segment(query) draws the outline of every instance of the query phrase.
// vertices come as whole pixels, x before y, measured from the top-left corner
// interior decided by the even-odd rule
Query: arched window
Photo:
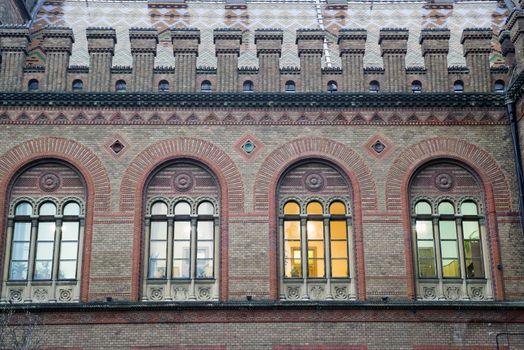
[[[458,80],[454,82],[454,92],[457,93],[463,93],[464,91],[464,85],[463,81],[459,80]]]
[[[494,85],[494,92],[497,93],[504,93],[505,91],[505,84],[503,80],[497,80]]]
[[[243,92],[254,92],[254,86],[252,81],[248,80],[243,83]]]
[[[417,276],[417,291],[419,299],[478,299],[490,299],[492,295],[487,259],[487,239],[486,228],[481,210],[484,193],[477,178],[472,172],[458,164],[447,162],[429,164],[419,170],[412,179],[410,186],[410,194],[412,206],[413,236]]]
[[[422,91],[422,83],[418,80],[414,80],[416,81],[413,81],[411,86],[412,92],[413,93],[421,93]]]
[[[285,87],[285,92],[288,93],[292,93],[296,92],[296,85],[294,81],[290,80],[286,82]]]
[[[170,88],[169,82],[166,80],[161,80],[159,83],[158,87],[158,91],[161,92],[168,92]]]
[[[126,82],[123,80],[118,80],[116,83],[115,88],[117,93],[118,92],[122,93],[126,92]]]
[[[39,81],[36,79],[30,79],[28,83],[28,91],[31,92],[38,91],[39,89]]]
[[[83,90],[83,81],[79,79],[75,79],[72,84],[72,91],[75,92],[79,92]]]
[[[318,162],[312,162],[296,166],[287,171],[281,180],[278,189],[280,208],[280,241],[281,250],[280,267],[281,271],[280,294],[282,299],[329,299],[334,298],[347,299],[355,297],[356,286],[350,279],[354,273],[353,252],[351,245],[351,211],[349,206],[352,191],[348,180],[336,169],[330,165]]]
[[[372,93],[378,93],[380,89],[380,85],[378,81],[374,80],[370,82],[369,87],[369,92]]]
[[[334,93],[338,91],[338,89],[337,82],[332,80],[328,82],[327,87],[327,91],[330,93]]]
[[[212,85],[210,81],[206,80],[204,80],[201,84],[201,92],[212,92]]]
[[[176,162],[162,168],[151,177],[146,189],[146,214],[144,227],[146,244],[143,293],[143,300],[209,300],[218,298],[218,263],[217,259],[219,230],[218,211],[219,191],[217,182],[212,174],[202,166],[189,162]],[[166,187],[166,182],[171,185]]]
[[[7,237],[8,242],[5,254],[8,271],[4,278],[0,300],[15,302],[71,302],[79,300],[81,263],[84,228],[85,187],[83,178],[73,169],[67,165],[55,162],[43,162],[28,168],[15,179],[9,195],[10,209]]]

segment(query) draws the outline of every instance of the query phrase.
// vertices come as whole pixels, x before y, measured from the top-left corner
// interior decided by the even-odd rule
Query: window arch
[[[418,80],[416,80],[412,82],[411,87],[412,93],[421,93],[422,91],[422,83]]]
[[[145,217],[144,226],[145,238],[143,300],[205,300],[218,299],[218,259],[219,215],[219,188],[216,179],[205,167],[190,161],[179,161],[164,166],[151,176],[146,187],[145,196]]]
[[[208,80],[203,80],[201,84],[201,92],[212,92],[212,85],[210,81]]]
[[[125,81],[123,80],[118,80],[115,85],[115,88],[116,92],[122,92],[120,93],[126,92],[127,86]]]
[[[505,84],[503,80],[496,80],[494,84],[494,92],[499,93],[504,93],[505,91]]]
[[[161,80],[159,83],[158,87],[158,91],[161,92],[168,92],[170,89],[170,85],[168,81],[166,80]]]
[[[454,92],[457,93],[463,93],[464,91],[464,84],[462,80],[458,80],[454,82]]]
[[[338,85],[336,81],[332,80],[328,82],[327,87],[327,92],[332,93],[334,93],[338,91]]]
[[[427,164],[419,169],[410,182],[410,194],[416,276],[417,280],[417,296],[421,299],[475,300],[492,298],[491,281],[489,274],[487,248],[487,229],[482,212],[484,196],[481,184],[474,173],[460,164],[448,161]]]
[[[83,90],[83,81],[79,79],[75,79],[72,83],[72,91],[75,92],[79,92]]]
[[[250,80],[245,80],[243,84],[243,92],[254,92],[254,85],[252,81]]]
[[[369,83],[369,92],[372,93],[378,93],[380,90],[380,85],[378,81],[374,80]]]
[[[279,214],[280,276],[280,298],[289,300],[298,299],[351,299],[356,297],[356,285],[351,279],[355,272],[354,256],[351,239],[352,216],[350,207],[352,192],[350,183],[340,171],[331,165],[320,161],[312,161],[291,167],[282,177],[278,186]]]
[[[288,93],[292,93],[296,92],[296,85],[294,81],[292,80],[288,80],[285,84],[285,92]]]
[[[83,251],[83,245],[86,192],[85,182],[76,170],[63,162],[45,161],[29,166],[13,179],[9,194],[9,210],[7,240],[5,256],[5,271],[1,297],[2,301],[23,302],[71,302],[78,301],[80,296],[80,276]]]
[[[31,92],[38,91],[39,89],[39,81],[36,79],[30,79],[28,83],[28,91]]]

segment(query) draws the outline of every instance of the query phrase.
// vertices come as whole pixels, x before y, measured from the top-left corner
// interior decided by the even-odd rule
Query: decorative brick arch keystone
[[[163,140],[151,145],[138,154],[128,167],[123,176],[120,189],[120,211],[125,212],[133,211],[135,215],[134,225],[133,259],[132,282],[132,300],[138,300],[140,288],[140,274],[142,243],[143,192],[147,180],[153,171],[164,163],[177,159],[192,159],[202,163],[210,169],[217,178],[221,193],[221,228],[220,249],[221,253],[220,260],[220,299],[227,299],[228,295],[228,228],[227,219],[228,213],[240,213],[244,211],[244,188],[238,167],[222,149],[202,139],[180,137],[180,138]]]
[[[87,301],[89,288],[92,231],[94,212],[102,213],[110,210],[110,182],[105,168],[102,163],[90,149],[75,141],[57,137],[46,137],[27,141],[16,146],[0,156],[0,190],[3,194],[0,198],[0,227],[4,228],[6,224],[7,197],[11,180],[23,167],[35,161],[42,160],[61,160],[68,163],[82,175],[87,187],[87,194],[84,250],[83,255],[81,290],[81,301]],[[0,238],[0,251],[4,252],[5,238],[2,234]]]
[[[507,178],[495,159],[487,152],[478,146],[459,139],[438,137],[419,142],[406,148],[393,162],[386,178],[386,205],[388,210],[402,212],[404,230],[404,245],[406,261],[406,270],[408,281],[408,297],[415,298],[415,279],[413,261],[409,199],[409,183],[412,176],[418,168],[430,161],[440,159],[450,159],[459,161],[473,170],[479,177],[485,194],[487,221],[489,232],[488,238],[490,249],[491,270],[493,277],[495,299],[504,300],[503,274],[501,270],[496,267],[501,263],[496,211],[511,211],[511,196]]]
[[[365,280],[364,251],[362,223],[362,210],[377,210],[376,188],[371,171],[365,161],[355,151],[343,144],[329,139],[314,137],[308,137],[290,141],[273,151],[263,162],[256,176],[254,187],[254,206],[256,211],[267,212],[270,219],[269,239],[270,289],[271,296],[276,300],[278,293],[277,247],[278,235],[276,188],[280,178],[286,169],[298,162],[310,159],[325,160],[335,165],[349,178],[353,192],[353,223],[356,266],[357,296],[358,300],[364,300],[366,295]]]

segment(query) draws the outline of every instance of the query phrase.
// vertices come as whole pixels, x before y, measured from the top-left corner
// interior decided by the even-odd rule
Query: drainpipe
[[[506,110],[510,123],[511,133],[512,137],[513,149],[515,161],[515,168],[517,180],[519,194],[519,198],[520,216],[522,233],[524,236],[524,175],[522,169],[522,161],[518,128],[515,112],[515,103],[512,101],[508,101],[506,104]]]

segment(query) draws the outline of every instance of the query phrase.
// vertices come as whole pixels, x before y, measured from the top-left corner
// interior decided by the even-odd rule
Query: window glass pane
[[[458,248],[457,241],[442,241],[441,243],[441,247],[442,257],[445,258],[457,258],[458,256]]]
[[[480,259],[466,259],[466,274],[467,278],[483,278],[484,276],[482,260]]]
[[[151,259],[149,263],[149,278],[164,278],[166,274],[166,261],[164,260],[159,260]]]
[[[76,216],[80,215],[80,206],[76,203],[74,202],[70,202],[66,204],[63,210],[63,215],[70,216]]]
[[[213,238],[213,234],[214,222],[212,221],[198,221],[197,224],[197,239],[200,240],[212,240]]]
[[[55,223],[53,222],[40,222],[38,225],[38,234],[37,239],[40,241],[52,241],[54,240],[55,230]]]
[[[50,202],[46,202],[40,206],[39,213],[39,215],[56,215],[56,208],[55,204]]]
[[[214,213],[214,209],[213,205],[209,202],[202,202],[198,207],[198,215],[213,215]]]
[[[308,277],[315,278],[322,278],[325,276],[324,265],[324,260],[322,259],[308,259]]]
[[[307,221],[307,238],[310,239],[323,239],[324,237],[323,226],[324,228],[323,221],[313,221],[309,220],[311,221]]]
[[[285,244],[284,254],[286,259],[291,259],[291,258],[300,260],[301,256],[301,246],[300,241],[286,241]]]
[[[346,241],[332,241],[331,244],[331,254],[332,258],[347,258],[348,254],[347,243]]]
[[[175,278],[189,278],[190,273],[190,269],[189,260],[174,260],[173,262],[173,266],[172,277]]]
[[[79,222],[75,221],[71,222],[67,221],[69,222],[63,222],[62,227],[62,241],[77,241],[78,239],[79,227]]]
[[[189,221],[175,221],[174,224],[174,239],[177,240],[188,240],[190,239],[191,229],[191,222]]]
[[[212,278],[213,276],[213,261],[211,260],[197,260],[196,273],[196,278]]]
[[[10,280],[25,280],[27,279],[28,267],[28,262],[26,261],[12,261],[10,267]]]
[[[191,213],[191,208],[188,202],[180,202],[178,203],[177,203],[174,210],[174,214],[177,215],[190,215]]]
[[[429,239],[433,240],[433,222],[429,220],[416,220],[416,225],[417,239]]]
[[[16,222],[14,226],[14,230],[13,239],[15,241],[28,241],[30,240],[31,232],[31,223],[29,222]]]
[[[152,221],[151,224],[151,231],[150,236],[151,234],[151,240],[166,240],[167,238],[167,222],[165,221]]]
[[[42,280],[47,279],[51,279],[52,265],[52,261],[36,261],[35,266],[34,275],[34,279],[40,279]]]
[[[299,240],[300,238],[300,221],[284,221],[284,238],[287,239],[295,239]]]
[[[173,258],[176,259],[189,259],[190,257],[190,242],[188,241],[177,241],[174,243],[173,250]]]
[[[324,258],[324,245],[323,241],[308,241],[308,252],[309,258]]]
[[[456,224],[454,220],[443,220],[439,221],[439,228],[440,236],[441,240],[455,240],[457,239],[456,228]]]
[[[75,260],[77,256],[78,245],[77,242],[62,242],[60,252],[60,259],[63,260]]]
[[[476,203],[472,202],[463,202],[461,206],[461,214],[464,215],[478,215],[478,209]]]
[[[151,242],[150,247],[150,258],[155,259],[165,259],[166,257],[166,242],[164,241],[157,242],[155,241],[156,242]]]
[[[209,242],[205,241],[206,242],[198,242],[197,247],[197,259],[212,259],[214,254],[213,253],[213,242]]]
[[[14,260],[28,260],[29,252],[29,242],[13,242],[12,246],[11,259]]]
[[[307,210],[306,210],[308,215],[322,215],[323,213],[323,209],[322,205],[318,202],[312,202],[307,205]]]
[[[420,277],[435,277],[436,273],[435,258],[433,241],[417,241],[418,249],[419,273]]]
[[[463,224],[463,235],[465,240],[472,239],[480,239],[479,225],[477,221],[463,221],[462,226]]]
[[[166,204],[162,202],[155,202],[152,206],[151,210],[151,214],[154,215],[167,215],[168,209]]]
[[[345,277],[349,277],[348,268],[348,263],[346,259],[333,259],[332,262],[332,268],[331,266],[332,272],[332,277],[339,277],[337,278]]]
[[[341,215],[346,214],[346,207],[344,203],[340,202],[333,202],[330,206],[329,211],[331,215]]]
[[[32,207],[30,203],[26,202],[21,202],[16,206],[15,215],[32,215]]]
[[[442,262],[442,271],[443,277],[460,277],[460,272],[459,263],[458,259],[443,259]]]
[[[451,215],[455,213],[454,208],[454,206],[449,202],[441,202],[438,207],[438,214],[442,215],[445,214],[451,214]]]
[[[284,209],[284,215],[299,215],[300,213],[300,208],[298,204],[294,202],[289,202],[285,204]]]
[[[346,225],[346,221],[331,221],[330,224],[330,235],[332,240],[335,239],[347,239]]]
[[[424,201],[421,201],[417,203],[415,207],[415,213],[418,214],[432,214],[432,210],[430,204]]]
[[[37,245],[36,259],[39,260],[52,260],[53,258],[53,249],[54,243],[52,242],[38,242]]]
[[[60,279],[75,279],[76,277],[76,260],[72,261],[60,261],[58,277]]]

